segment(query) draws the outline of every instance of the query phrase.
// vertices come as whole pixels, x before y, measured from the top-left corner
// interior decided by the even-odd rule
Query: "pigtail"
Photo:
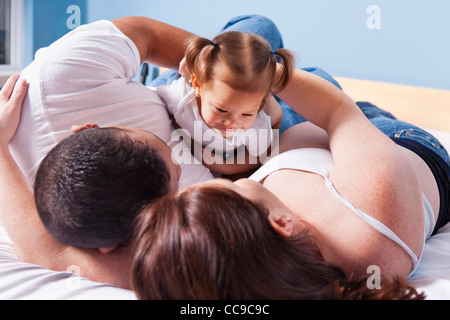
[[[272,84],[272,89],[273,93],[278,93],[284,89],[291,78],[294,72],[295,68],[295,59],[294,55],[290,50],[284,49],[279,49],[272,51],[275,56],[280,58],[281,72],[276,72],[276,78],[273,85]]]
[[[200,37],[193,37],[188,40],[185,52],[186,66],[186,81],[189,85],[191,78],[191,76],[194,75],[201,81],[209,80],[207,76],[211,74],[210,70],[212,63],[212,61],[214,58],[213,51],[217,51],[217,45],[212,41],[206,38]]]

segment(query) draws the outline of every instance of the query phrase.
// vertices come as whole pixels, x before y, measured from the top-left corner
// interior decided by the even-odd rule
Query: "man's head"
[[[128,238],[132,222],[141,208],[155,199],[178,190],[179,167],[172,162],[170,151],[166,145],[155,136],[143,130],[117,127],[99,128],[94,124],[87,129],[82,128],[61,142],[44,158],[37,172],[34,188],[37,210],[46,229],[56,240],[69,245],[87,248],[103,248],[117,246]]]

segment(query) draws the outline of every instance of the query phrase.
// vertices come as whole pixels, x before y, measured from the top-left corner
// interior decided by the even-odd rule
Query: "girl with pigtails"
[[[166,105],[176,124],[191,140],[194,151],[199,150],[202,154],[193,154],[197,157],[201,157],[203,164],[217,174],[232,175],[247,172],[255,169],[269,152],[273,143],[277,139],[276,130],[280,127],[283,111],[273,95],[282,90],[290,79],[295,67],[293,54],[287,49],[272,50],[268,42],[260,36],[250,33],[234,31],[221,33],[212,40],[200,37],[193,37],[188,41],[184,58],[180,70],[182,77],[169,85],[158,86],[157,92]],[[275,76],[277,68],[282,69],[276,73],[280,76]]]

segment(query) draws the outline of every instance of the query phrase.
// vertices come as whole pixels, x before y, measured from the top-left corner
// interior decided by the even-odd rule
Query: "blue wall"
[[[74,15],[66,12],[70,5],[76,5],[80,10],[80,19],[79,23],[83,24],[87,22],[87,16],[86,11],[87,7],[86,0],[24,0],[24,29],[25,33],[24,42],[24,64],[27,65],[33,60],[35,52],[40,48],[45,47],[61,37],[65,34],[70,31],[74,21],[70,18]]]
[[[262,0],[129,0],[87,0],[83,1],[47,0],[24,0],[34,2],[33,16],[46,24],[34,22],[34,38],[36,47],[61,33],[69,31],[63,24],[68,15],[64,13],[68,5],[79,3],[83,11],[83,23],[103,19],[110,19],[130,15],[143,15],[169,23],[206,37],[214,35],[226,22],[232,16],[252,13],[265,15],[275,21],[284,36],[285,46],[296,52],[299,59],[299,66],[320,66],[333,75],[372,80],[446,89],[450,89],[450,0],[315,0],[280,0],[276,1]],[[370,29],[367,24],[372,25],[373,12],[366,12],[372,4],[379,7],[379,29]]]

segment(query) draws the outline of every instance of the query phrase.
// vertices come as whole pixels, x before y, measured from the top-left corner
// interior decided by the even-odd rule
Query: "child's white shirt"
[[[226,138],[209,127],[203,120],[199,112],[195,93],[193,88],[185,82],[185,78],[181,77],[169,85],[163,85],[156,88],[156,91],[166,105],[168,111],[174,118],[176,122],[191,139],[219,155],[223,155],[225,159],[229,153],[242,146],[245,146],[251,156],[255,157],[263,155],[272,143],[273,135],[271,124],[271,117],[262,111],[259,111],[251,128],[244,130],[238,130],[232,137]]]

